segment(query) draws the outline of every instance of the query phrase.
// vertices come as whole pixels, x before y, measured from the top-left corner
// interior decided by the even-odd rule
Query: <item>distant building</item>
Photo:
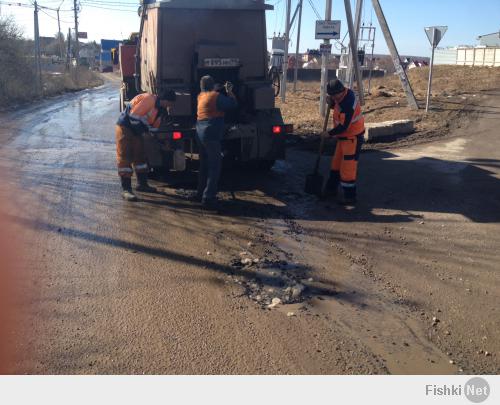
[[[477,38],[479,41],[481,46],[494,47],[500,47],[500,31],[494,33],[482,35]]]

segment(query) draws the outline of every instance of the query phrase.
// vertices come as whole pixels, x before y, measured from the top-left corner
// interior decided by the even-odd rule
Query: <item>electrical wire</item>
[[[131,12],[136,13],[136,10],[135,10],[127,9],[129,10],[123,9],[115,8],[96,6],[98,5],[93,5],[86,3],[81,3],[84,5],[91,8],[94,8],[106,10],[124,12]]]
[[[316,15],[317,19],[320,20],[321,20],[321,16],[318,12],[312,1],[313,0],[308,0],[308,2]]]
[[[45,9],[40,9],[40,11],[49,17],[57,21],[57,17],[55,17],[51,15],[45,11],[43,10]],[[62,23],[67,24],[71,24],[74,22],[70,21],[59,20]]]
[[[132,7],[139,7],[141,3],[128,3],[116,1],[108,1],[88,0],[83,0],[82,3],[93,4],[102,6],[106,6]]]

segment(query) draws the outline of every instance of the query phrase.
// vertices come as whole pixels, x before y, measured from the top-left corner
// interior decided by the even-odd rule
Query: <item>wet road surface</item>
[[[304,173],[310,172],[314,157],[307,152],[291,148],[286,162],[279,163],[269,174],[232,172],[223,177],[223,214],[203,214],[196,205],[183,199],[181,187],[193,184],[193,177],[173,177],[170,186],[157,182],[165,194],[140,194],[141,201],[132,205],[121,200],[115,165],[113,128],[118,112],[117,84],[109,83],[98,89],[64,96],[1,115],[0,167],[7,176],[2,187],[2,208],[20,244],[18,324],[9,335],[17,356],[10,373],[238,373],[331,373],[466,373],[499,372],[500,343],[498,266],[500,253],[499,143],[495,129],[500,121],[500,94],[485,95],[482,119],[458,131],[452,138],[400,150],[363,153],[361,166],[360,203],[354,211],[326,202],[321,202],[302,193]],[[285,294],[286,287],[304,287],[288,304],[267,309],[268,299]],[[253,264],[240,265],[241,259],[249,257]]]

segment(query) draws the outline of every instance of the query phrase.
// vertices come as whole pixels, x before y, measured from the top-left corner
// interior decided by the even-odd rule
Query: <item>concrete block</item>
[[[370,142],[385,141],[397,138],[403,135],[409,134],[414,132],[414,121],[406,119],[407,120],[400,120],[388,121],[377,123],[365,123],[365,135],[364,137],[366,142]]]

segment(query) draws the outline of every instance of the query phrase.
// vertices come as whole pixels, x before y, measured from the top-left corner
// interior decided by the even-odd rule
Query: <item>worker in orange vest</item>
[[[333,110],[333,118],[334,128],[322,134],[323,137],[334,137],[337,142],[331,165],[331,171],[323,193],[324,197],[333,197],[337,195],[339,185],[342,185],[343,195],[342,203],[348,205],[352,205],[356,203],[356,183],[358,162],[365,132],[364,119],[359,103],[354,92],[350,89],[346,88],[340,80],[336,79],[330,81],[327,86],[327,102]]]
[[[210,76],[203,76],[200,81],[200,92],[197,102],[197,119],[196,128],[199,151],[200,166],[196,199],[200,200],[204,209],[212,211],[217,211],[217,192],[222,163],[222,140],[224,135],[225,127],[224,117],[226,112],[237,107],[236,97],[232,91],[233,85],[228,82],[224,85],[225,91],[224,95],[220,88],[218,92],[216,86],[214,79]]]
[[[138,184],[135,190],[143,192],[156,192],[157,190],[148,184],[148,174],[149,170],[144,147],[144,141],[143,134],[148,131],[153,133],[160,127],[162,116],[172,107],[177,96],[173,90],[165,90],[158,96],[151,94],[143,93],[133,98],[129,104],[119,117],[115,129],[117,159],[118,173],[121,179],[122,191],[122,197],[128,201],[135,201],[138,199],[132,190],[131,180],[133,173],[132,164],[136,173]]]

